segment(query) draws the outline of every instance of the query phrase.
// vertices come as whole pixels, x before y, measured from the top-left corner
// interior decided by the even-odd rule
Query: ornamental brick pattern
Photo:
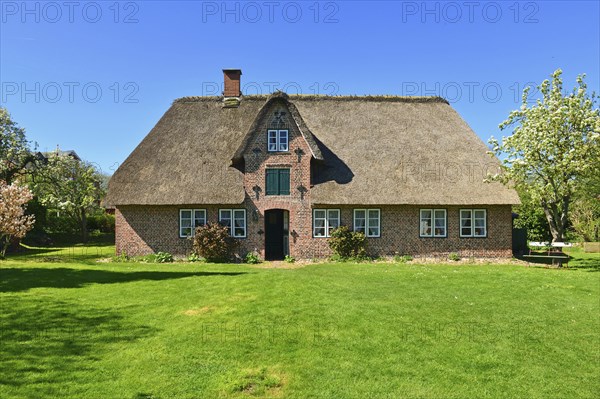
[[[298,259],[322,258],[331,255],[326,238],[313,238],[312,233],[312,209],[340,209],[341,224],[353,228],[353,209],[366,207],[359,204],[355,206],[319,206],[311,203],[311,151],[284,103],[276,101],[272,103],[247,146],[244,156],[244,177],[245,199],[239,206],[194,204],[183,206],[119,206],[116,211],[116,254],[142,255],[160,251],[168,252],[183,257],[191,252],[192,244],[189,239],[179,237],[179,209],[206,209],[208,223],[218,223],[219,209],[246,209],[246,227],[247,237],[239,239],[239,255],[243,256],[250,251],[255,251],[265,258],[265,212],[271,209],[281,209],[289,211],[289,250],[291,255]],[[386,256],[397,254],[417,256],[445,256],[454,251],[462,256],[489,257],[510,257],[512,253],[512,214],[510,205],[490,206],[418,206],[369,206],[368,209],[381,209],[381,233],[379,238],[368,238],[368,250],[371,255]],[[420,208],[442,208],[447,210],[447,238],[419,238]],[[487,209],[487,238],[459,238],[459,209]],[[266,168],[290,168],[290,195],[280,196],[266,196]],[[278,153],[269,152],[267,146],[267,130],[276,127],[289,130],[289,151]]]

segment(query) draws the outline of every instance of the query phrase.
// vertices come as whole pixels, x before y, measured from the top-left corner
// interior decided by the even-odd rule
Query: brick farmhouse
[[[239,241],[240,255],[254,250],[267,259],[280,259],[289,254],[297,258],[317,258],[329,256],[328,237],[333,228],[342,225],[366,233],[369,253],[375,255],[445,256],[452,251],[467,256],[486,257],[511,256],[512,217],[511,206],[520,203],[516,192],[497,183],[484,183],[486,174],[498,171],[499,161],[487,154],[487,147],[444,99],[436,97],[288,95],[280,91],[269,95],[243,95],[240,91],[241,70],[224,70],[224,92],[222,97],[186,97],[177,100],[111,178],[106,203],[116,208],[116,252],[137,255],[165,251],[178,255],[190,254],[195,226],[218,222],[230,227],[230,234]]]

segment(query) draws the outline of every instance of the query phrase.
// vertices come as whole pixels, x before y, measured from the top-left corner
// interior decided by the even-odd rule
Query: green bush
[[[124,251],[120,255],[114,256],[111,259],[112,262],[118,263],[122,263],[130,261],[129,260],[129,258]]]
[[[395,255],[393,259],[394,259],[395,262],[400,263],[405,263],[409,262],[413,260],[413,257],[409,255]]]
[[[329,241],[329,246],[333,252],[334,256],[341,260],[346,260],[350,259],[363,260],[366,258],[366,246],[367,242],[364,233],[350,231],[347,226],[340,226],[332,231]]]
[[[194,253],[210,262],[226,262],[233,259],[236,246],[236,242],[229,234],[229,228],[218,224],[207,224],[207,225],[196,228],[195,235],[193,238],[193,249]]]
[[[197,262],[203,262],[204,260],[205,259],[201,257],[194,253],[192,253],[188,256],[187,260],[192,263]]]
[[[158,263],[170,263],[174,261],[173,255],[167,252],[159,252],[155,254],[155,262]]]
[[[259,256],[256,252],[248,252],[245,257],[245,263],[252,264],[257,264],[261,262],[261,260]]]
[[[97,230],[103,233],[114,233],[115,229],[115,216],[103,212],[97,214],[88,216],[87,221],[87,227],[88,231],[93,231]]]
[[[293,263],[295,262],[295,258],[294,257],[290,255],[286,255],[284,259],[285,262],[289,263]]]
[[[461,260],[461,258],[459,254],[454,252],[448,255],[448,259],[452,261],[457,261]]]

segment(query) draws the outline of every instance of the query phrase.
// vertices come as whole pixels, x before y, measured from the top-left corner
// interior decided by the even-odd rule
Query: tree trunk
[[[560,207],[555,203],[548,203],[544,201],[542,205],[546,216],[553,239],[552,242],[565,242],[565,236],[568,219],[569,197],[563,197],[561,206]]]
[[[87,222],[87,218],[85,209],[80,209],[81,215],[81,221],[82,239],[85,244],[88,240]]]

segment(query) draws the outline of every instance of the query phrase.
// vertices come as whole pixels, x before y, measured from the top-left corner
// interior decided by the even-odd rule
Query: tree
[[[38,170],[33,185],[34,189],[42,204],[50,208],[63,212],[80,226],[83,242],[87,242],[88,237],[87,226],[87,215],[99,206],[103,193],[101,185],[102,177],[93,165],[68,155],[57,152],[49,154],[47,164]]]
[[[7,184],[11,184],[14,180],[25,168],[28,163],[35,159],[29,148],[29,143],[26,139],[24,129],[20,127],[12,120],[10,115],[6,109],[0,107],[0,180],[4,180]]]
[[[595,93],[589,95],[584,81],[585,75],[579,75],[576,80],[578,86],[569,94],[562,94],[562,70],[553,72],[552,81],[546,80],[538,87],[542,97],[536,101],[535,105],[528,107],[529,87],[524,90],[520,109],[511,112],[506,120],[499,125],[501,131],[513,126],[512,136],[503,137],[501,143],[491,137],[492,153],[503,159],[501,173],[489,177],[489,180],[499,181],[507,185],[514,186],[518,191],[525,190],[531,195],[531,199],[543,209],[554,241],[564,241],[568,223],[569,209],[572,200],[583,180],[600,170],[600,114]]]
[[[596,175],[584,180],[581,185],[581,189],[576,194],[573,203],[571,215],[570,219],[571,225],[576,235],[584,241],[598,241],[600,234],[600,171]]]
[[[34,215],[25,215],[26,203],[32,199],[33,195],[27,187],[20,187],[15,184],[7,185],[4,181],[0,181],[0,259],[4,258],[7,250],[13,239],[21,239],[34,225]]]

